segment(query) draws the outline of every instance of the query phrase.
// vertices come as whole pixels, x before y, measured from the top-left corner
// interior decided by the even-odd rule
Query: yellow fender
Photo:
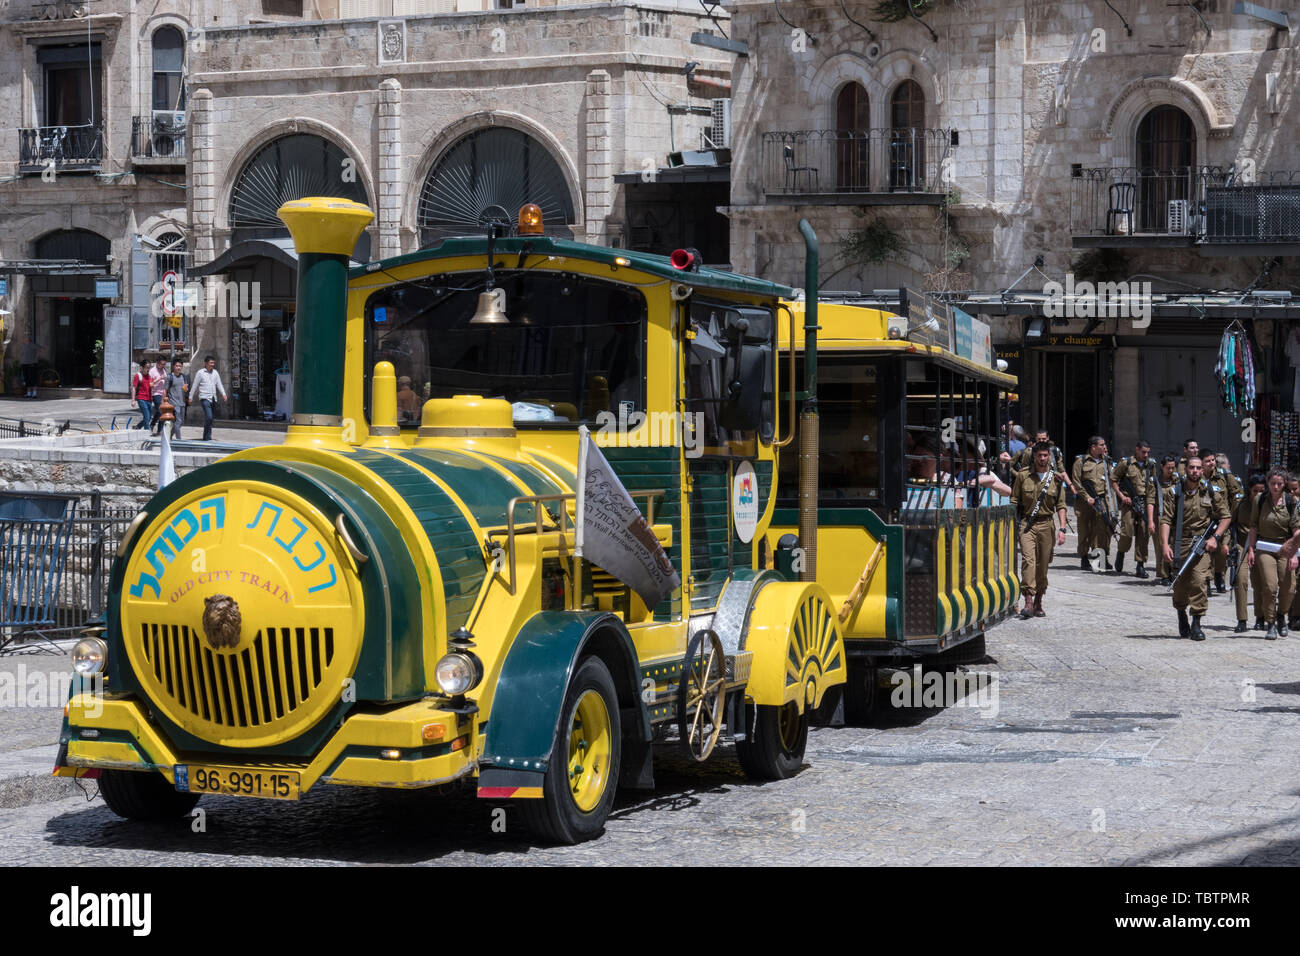
[[[751,608],[743,648],[754,653],[746,695],[757,704],[779,706],[794,701],[801,714],[807,706],[820,707],[825,690],[847,680],[847,661],[841,632],[830,596],[822,586],[814,582],[774,582],[761,588]]]

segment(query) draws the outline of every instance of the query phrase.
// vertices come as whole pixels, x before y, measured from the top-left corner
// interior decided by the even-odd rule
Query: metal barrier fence
[[[19,438],[61,435],[72,427],[70,419],[59,422],[44,420],[37,422],[20,419],[0,418],[0,439],[9,438]]]
[[[59,636],[68,636],[105,609],[109,574],[116,549],[127,527],[147,501],[150,493],[87,491],[74,490],[63,494],[78,498],[70,535],[62,546],[62,581],[50,607],[47,620],[52,619],[51,631],[66,631]],[[0,567],[25,560],[22,553],[0,553]],[[8,537],[0,547],[16,552],[24,548],[20,538]]]

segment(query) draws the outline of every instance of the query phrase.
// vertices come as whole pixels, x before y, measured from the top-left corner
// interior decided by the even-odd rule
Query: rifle
[[[1110,506],[1109,495],[1110,471],[1108,459],[1102,459],[1107,465],[1105,479],[1107,490],[1104,494],[1096,494],[1090,483],[1085,481],[1090,490],[1094,491],[1094,508],[1107,524],[1113,538],[1118,536],[1119,519]]]
[[[1211,518],[1204,531],[1200,534],[1190,550],[1188,556],[1174,578],[1172,583],[1177,584],[1183,575],[1206,551],[1206,543],[1219,522]]]
[[[1147,526],[1145,510],[1145,497],[1139,507],[1138,498],[1126,468],[1124,476],[1119,483],[1121,490],[1129,497],[1132,502],[1130,506],[1132,512],[1135,528],[1139,528],[1145,534]]]

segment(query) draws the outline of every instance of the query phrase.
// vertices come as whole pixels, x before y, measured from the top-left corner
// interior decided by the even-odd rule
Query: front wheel
[[[109,808],[120,817],[136,820],[159,820],[183,816],[191,811],[197,803],[200,795],[177,791],[160,773],[119,770],[103,770],[99,780],[100,792]]]
[[[808,708],[803,714],[799,713],[796,703],[792,701],[781,706],[757,706],[751,731],[746,740],[737,742],[737,753],[743,769],[750,778],[762,780],[777,780],[790,778],[801,768],[806,747],[809,725]]]
[[[612,808],[617,786],[621,754],[621,730],[618,700],[612,679],[606,666],[598,657],[588,657],[580,664],[568,686],[557,733],[544,779],[542,799],[521,801],[521,812],[530,828],[543,839],[566,844],[576,844],[599,835]]]

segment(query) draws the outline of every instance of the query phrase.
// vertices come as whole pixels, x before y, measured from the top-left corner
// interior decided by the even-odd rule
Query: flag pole
[[[160,409],[159,420],[161,424],[160,431],[162,442],[160,454],[158,485],[158,490],[162,490],[176,478],[173,457],[170,442],[171,423],[175,420],[175,408],[164,394]]]

